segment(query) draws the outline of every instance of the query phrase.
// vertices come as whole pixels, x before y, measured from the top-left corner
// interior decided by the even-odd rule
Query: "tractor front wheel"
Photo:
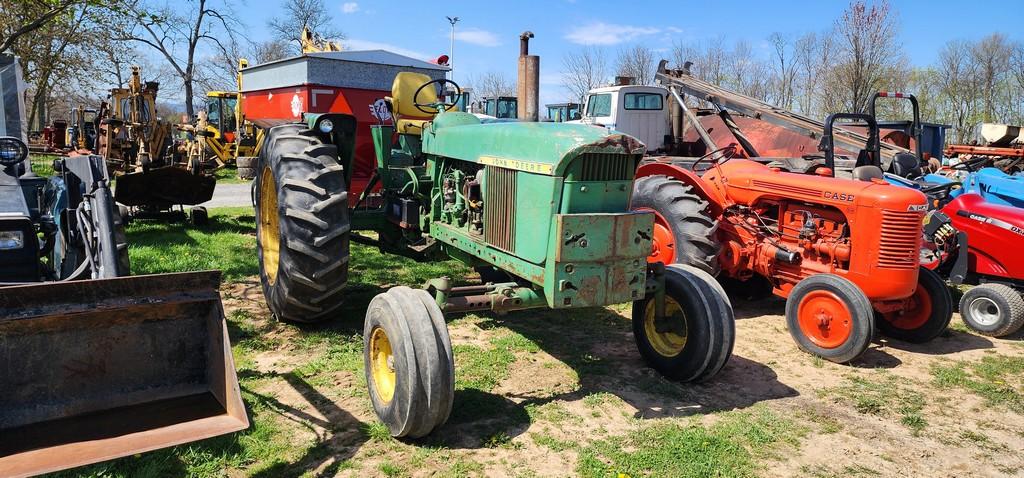
[[[735,333],[733,310],[727,297],[721,287],[710,274],[689,266],[673,265],[665,268],[665,316],[660,318],[656,315],[656,302],[653,294],[633,303],[632,328],[640,355],[653,368],[669,378],[686,382],[699,382],[709,379],[719,372],[731,356]]]
[[[1018,291],[1004,284],[987,283],[973,287],[964,294],[960,302],[960,314],[965,323],[973,330],[983,335],[994,337],[1000,337],[1012,334],[1020,329],[1024,323],[1024,299]]]
[[[814,274],[802,280],[792,289],[786,304],[787,325],[791,335],[801,350],[837,363],[845,363],[856,359],[867,349],[874,334],[873,310],[870,302],[864,293],[849,280],[835,274]]]
[[[446,421],[451,411],[454,397],[454,361],[450,339],[441,309],[426,291],[400,286],[378,295],[369,303],[364,324],[364,369],[372,404],[377,415],[394,437],[418,438],[426,435]]]
[[[346,184],[337,146],[325,143],[309,133],[305,125],[289,124],[271,128],[259,162],[259,174],[254,184],[254,198],[257,221],[257,247],[262,288],[269,307],[277,319],[288,321],[313,322],[326,319],[342,305],[348,274],[350,224],[349,220]]]
[[[951,319],[953,310],[953,301],[949,290],[942,278],[932,270],[922,267],[919,272],[918,285],[905,310],[883,313],[876,313],[876,326],[883,335],[900,340],[913,343],[925,343],[937,337],[946,330]]]

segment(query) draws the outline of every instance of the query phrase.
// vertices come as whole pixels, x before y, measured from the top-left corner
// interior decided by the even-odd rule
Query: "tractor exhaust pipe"
[[[520,53],[518,67],[517,97],[518,108],[517,115],[520,121],[537,122],[539,118],[539,82],[540,58],[536,55],[529,55],[529,40],[535,36],[531,31],[525,31],[520,36]]]

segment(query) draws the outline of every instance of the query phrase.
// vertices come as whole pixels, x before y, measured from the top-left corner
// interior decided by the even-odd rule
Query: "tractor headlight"
[[[9,250],[20,249],[24,247],[24,235],[22,231],[0,231],[0,250]]]
[[[334,127],[333,122],[329,119],[322,119],[319,124],[319,130],[323,133],[328,133],[332,132]]]

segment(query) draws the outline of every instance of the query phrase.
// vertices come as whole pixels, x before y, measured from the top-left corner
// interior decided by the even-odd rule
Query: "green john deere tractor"
[[[449,80],[433,80],[421,74],[399,73],[388,99],[395,121],[371,129],[376,148],[377,170],[366,190],[350,193],[356,120],[343,114],[305,115],[303,123],[273,126],[261,153],[255,191],[262,287],[271,311],[281,320],[308,322],[332,318],[345,299],[350,240],[371,243],[380,249],[422,260],[454,258],[479,269],[489,283],[455,287],[446,277],[431,280],[420,289],[398,286],[376,296],[368,306],[364,327],[364,362],[370,397],[376,412],[394,436],[421,437],[446,421],[453,405],[455,364],[443,314],[476,311],[504,312],[534,308],[570,309],[633,302],[632,323],[641,356],[663,375],[682,381],[703,381],[718,373],[731,355],[734,334],[733,313],[728,299],[711,276],[690,267],[647,265],[654,215],[628,210],[633,174],[645,147],[632,137],[585,125],[542,123],[483,123],[472,114],[448,112],[454,105],[439,102],[437,92]],[[363,206],[378,183],[381,187],[372,201],[381,207]],[[376,240],[352,231],[376,231]]]

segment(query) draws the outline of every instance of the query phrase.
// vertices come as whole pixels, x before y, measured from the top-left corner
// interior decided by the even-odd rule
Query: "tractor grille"
[[[900,269],[912,269],[918,266],[922,231],[923,213],[883,210],[882,212],[883,218],[880,239],[878,262],[879,268]]]
[[[485,175],[484,222],[484,238],[487,243],[508,252],[514,252],[515,224],[515,206],[517,185],[515,170],[492,166],[486,166]]]
[[[632,179],[637,165],[637,156],[613,153],[586,153],[581,155],[575,160],[580,165],[580,178],[574,178],[579,181],[619,181]]]

